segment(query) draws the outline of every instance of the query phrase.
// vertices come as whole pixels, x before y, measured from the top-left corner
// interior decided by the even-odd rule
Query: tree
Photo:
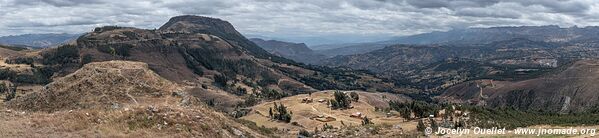
[[[85,55],[83,55],[83,58],[82,56],[81,61],[82,65],[89,63],[93,61],[93,57],[91,55],[87,54]]]
[[[334,94],[334,100],[331,100],[331,105],[333,109],[346,109],[350,107],[351,101],[348,96],[344,93],[339,91],[335,91]]]
[[[375,124],[372,122],[371,121],[369,118],[365,116],[362,121],[362,125],[364,126],[366,125]]]
[[[351,91],[350,96],[354,102],[357,102],[359,100],[359,96],[356,92],[352,92]]]
[[[290,122],[292,117],[291,116],[291,112],[289,112],[285,106],[281,103],[278,106],[275,102],[274,104],[274,111],[272,113],[272,119],[278,120],[281,121],[288,123]]]
[[[16,91],[17,87],[15,86],[11,86],[13,87],[9,88],[7,95],[6,93],[5,101],[9,101],[16,97]]]
[[[423,119],[420,119],[418,122],[417,126],[417,130],[421,132],[425,132],[424,131],[426,128],[425,123],[424,125]]]
[[[273,112],[272,108],[269,108],[269,117],[272,118],[273,116]]]
[[[215,83],[220,86],[222,87],[226,87],[227,86],[228,78],[226,76],[222,75],[215,75],[214,78]]]
[[[411,118],[411,113],[412,113],[410,109],[406,107],[402,107],[404,108],[399,108],[401,109],[397,111],[399,112],[401,117],[407,120],[410,120]]]
[[[0,83],[0,94],[5,93],[7,90],[6,84],[4,83]]]
[[[437,130],[438,126],[437,122],[432,118],[429,118],[429,119],[431,123],[431,127],[433,130]]]

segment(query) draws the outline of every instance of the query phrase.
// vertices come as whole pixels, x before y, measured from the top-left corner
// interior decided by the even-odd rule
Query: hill
[[[381,91],[398,93],[411,90],[396,87],[388,80],[378,78],[369,72],[352,70],[345,68],[332,68],[298,63],[288,59],[271,54],[261,48],[238,33],[230,23],[219,19],[197,16],[179,16],[174,18],[157,30],[140,29],[130,27],[108,26],[95,28],[92,32],[86,33],[73,42],[59,47],[36,50],[27,55],[9,60],[15,63],[23,63],[32,68],[31,74],[19,77],[19,73],[14,74],[10,72],[4,77],[23,85],[38,84],[44,85],[74,72],[90,63],[116,60],[133,61],[146,63],[150,69],[169,81],[187,86],[184,90],[205,101],[220,99],[224,104],[217,104],[217,108],[222,111],[231,112],[239,107],[249,107],[257,101],[282,98],[286,96],[331,89],[350,90]]]
[[[557,42],[562,43],[569,42],[588,41],[599,34],[595,33],[599,30],[599,27],[592,26],[581,28],[574,26],[575,27],[564,28],[554,25],[550,25],[546,26],[525,26],[503,27],[479,28],[457,29],[444,32],[440,32],[440,31],[415,35],[400,37],[387,41],[388,43],[411,44],[483,44],[519,38],[529,39],[534,41],[553,42]]]
[[[446,101],[477,104],[492,107],[514,108],[522,110],[548,112],[570,113],[571,112],[590,112],[597,111],[599,104],[599,98],[596,93],[597,85],[594,85],[599,77],[597,73],[599,70],[599,62],[596,60],[582,60],[574,63],[570,66],[565,67],[561,70],[546,74],[537,78],[518,81],[504,81],[482,80],[476,80],[463,83],[449,88],[440,95],[438,99]]]
[[[359,95],[359,101],[350,103],[353,108],[344,110],[332,110],[327,103],[330,99],[334,99],[333,96],[334,91],[319,91],[310,95],[304,94],[292,96],[269,102],[265,102],[252,107],[253,111],[241,119],[246,119],[254,122],[258,125],[271,126],[275,126],[280,129],[289,129],[292,131],[307,130],[313,132],[316,128],[321,129],[326,124],[336,128],[355,126],[361,126],[362,122],[362,118],[349,116],[358,112],[367,117],[377,124],[400,125],[407,131],[411,131],[415,130],[415,122],[408,122],[396,114],[391,116],[382,111],[382,109],[389,108],[388,101],[396,101],[407,102],[412,100],[406,97],[387,93],[372,93],[356,91],[344,91],[348,93],[355,92]],[[287,123],[275,120],[269,118],[269,108],[273,108],[275,103],[280,106],[283,105],[287,107],[288,112],[291,112],[291,121],[296,123]],[[306,99],[313,100],[310,102],[305,102]],[[375,111],[376,108],[381,109],[381,111]],[[397,133],[402,131],[395,130]]]
[[[11,131],[11,133],[0,133],[4,137],[24,137],[37,136],[47,130],[46,136],[106,136],[110,137],[117,136],[129,136],[158,137],[167,136],[200,137],[212,136],[221,137],[233,137],[248,136],[263,137],[261,134],[202,104],[187,94],[182,93],[174,98],[171,94],[182,88],[177,85],[160,77],[149,69],[147,64],[139,62],[121,61],[89,63],[74,73],[59,79],[44,87],[42,91],[26,94],[6,104],[13,109],[21,109],[14,113],[10,110],[0,113],[9,120],[0,120],[3,130]],[[16,125],[8,125],[17,123],[30,122],[30,124]],[[27,125],[39,126],[33,128]],[[47,114],[43,112],[50,112],[53,114]]]
[[[99,62],[87,64],[82,68],[75,72],[59,79],[45,86],[41,92],[30,94],[12,101],[8,103],[9,107],[18,108],[25,110],[44,111],[50,111],[89,108],[107,108],[113,105],[147,102],[143,99],[151,97],[168,95],[174,91],[177,86],[173,83],[162,78],[149,69],[147,64],[138,62],[118,61],[108,61],[106,62]]]
[[[589,41],[565,44],[559,43],[537,41],[521,38],[516,38],[503,41],[498,41],[486,44],[454,45],[396,45],[390,46],[377,50],[362,54],[339,56],[324,60],[320,65],[326,65],[334,67],[345,67],[368,70],[379,74],[379,76],[395,80],[404,84],[410,84],[421,89],[437,91],[466,80],[489,78],[501,80],[519,80],[532,78],[542,73],[574,60],[585,58],[597,58],[597,44]]]
[[[305,44],[301,43],[296,43],[286,42],[274,40],[265,40],[257,38],[256,38],[249,39],[262,48],[266,50],[270,53],[279,56],[283,57],[299,62],[309,64],[314,64],[327,57],[323,56],[325,55],[322,55],[315,53],[312,49],[308,48]]]
[[[565,44],[568,43],[596,43],[593,38],[598,36],[599,27],[591,26],[581,28],[576,26],[567,28],[563,28],[553,25],[549,25],[547,26],[522,26],[500,27],[478,28],[455,29],[447,31],[436,31],[427,33],[405,36],[396,37],[389,40],[383,41],[368,42],[347,44],[334,44],[315,46],[313,47],[320,53],[332,57],[339,55],[348,55],[361,54],[376,50],[382,49],[387,46],[403,44],[410,45],[451,45],[455,46],[474,45],[481,45],[505,41],[510,41],[516,39],[524,39],[539,42],[545,42]]]

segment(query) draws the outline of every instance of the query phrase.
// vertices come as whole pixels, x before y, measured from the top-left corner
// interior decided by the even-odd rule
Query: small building
[[[363,115],[361,112],[356,112],[352,114],[349,116],[355,118],[360,118],[361,119]]]

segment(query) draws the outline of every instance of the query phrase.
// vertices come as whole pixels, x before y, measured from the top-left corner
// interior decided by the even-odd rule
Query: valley
[[[42,23],[0,24],[0,33],[11,34],[0,38],[0,137],[239,137],[243,138],[282,137],[318,138],[341,137],[527,137],[535,135],[510,133],[523,128],[572,128],[589,130],[590,134],[561,135],[557,134],[538,135],[544,137],[594,137],[599,123],[599,40],[599,26],[583,26],[546,25],[537,22],[528,24],[537,26],[505,26],[493,24],[467,24],[480,15],[469,15],[458,23],[408,21],[384,26],[368,24],[374,22],[383,24],[405,18],[398,16],[373,16],[390,12],[378,12],[357,22],[342,25],[326,16],[358,17],[362,12],[386,1],[377,1],[368,6],[359,6],[343,3],[335,8],[355,8],[353,14],[315,14],[323,17],[295,16],[288,21],[261,16],[289,17],[278,14],[263,14],[259,17],[247,16],[235,12],[248,12],[263,9],[255,5],[222,11],[216,11],[229,3],[213,4],[215,11],[205,11],[222,16],[201,16],[197,14],[182,14],[177,10],[156,10],[152,17],[138,16],[101,18],[87,22],[77,22],[87,18],[60,18]],[[477,129],[508,130],[510,134],[477,135],[431,134],[430,130],[457,129]],[[310,10],[310,7],[292,6],[270,5],[283,11],[291,9],[295,12]],[[459,6],[451,1],[444,5],[445,14],[465,14],[453,9]],[[407,1],[393,4],[414,4],[406,9],[434,9],[435,5],[419,5]],[[39,1],[53,7],[72,6],[72,1],[51,2]],[[279,38],[288,40],[313,39],[309,42],[288,42],[271,38]],[[165,4],[170,2],[141,2],[140,5]],[[66,33],[55,33],[70,27],[76,28]],[[326,21],[320,24],[309,24],[317,19]],[[443,24],[443,28],[432,29],[433,24]],[[397,9],[387,4],[383,10]],[[35,34],[34,27],[44,33]],[[375,42],[375,38],[391,38]],[[352,36],[342,38],[323,36]],[[270,36],[254,34],[258,31]],[[402,28],[394,31],[389,26]],[[4,8],[0,1],[0,11]],[[324,2],[316,5],[328,5]]]

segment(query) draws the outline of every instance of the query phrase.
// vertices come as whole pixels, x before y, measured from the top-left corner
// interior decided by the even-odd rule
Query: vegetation
[[[426,128],[426,127],[422,119],[421,118],[418,122],[417,126],[417,130],[421,132],[424,132]]]
[[[8,80],[14,83],[18,83],[37,84],[45,84],[49,83],[54,72],[53,68],[47,67],[34,67],[32,71],[32,74],[18,73],[9,69],[5,68],[4,69],[0,69],[0,80]]]
[[[362,126],[374,124],[369,118],[365,116],[362,121],[362,125],[364,125]]]
[[[6,59],[6,61],[5,62],[9,64],[22,64],[33,65],[34,59],[30,57],[18,57],[14,58],[10,58]]]
[[[96,47],[96,48],[98,51],[110,54],[114,56],[121,56],[126,57],[130,56],[130,49],[134,47],[133,46],[129,44],[124,44],[118,43],[120,44],[101,45]]]
[[[10,49],[11,50],[18,51],[27,50],[27,48],[23,47],[10,46],[0,45],[0,48]]]
[[[430,126],[433,130],[437,130],[439,126],[438,125],[436,121],[432,118],[429,118]]]
[[[42,54],[43,58],[42,64],[52,65],[59,64],[76,63],[79,58],[79,50],[77,46],[71,45],[65,45],[63,46],[58,47],[55,49],[51,50],[48,52]]]
[[[329,123],[325,123],[323,126],[322,131],[331,130],[329,129],[334,129],[334,127],[333,126],[328,124]]]
[[[359,99],[359,95],[355,92],[351,92],[350,95],[351,99],[355,102],[357,102]]]
[[[312,137],[313,135],[313,134],[303,129],[299,131],[298,134],[299,136],[308,137]]]
[[[81,59],[81,64],[84,65],[88,63],[91,63],[93,61],[93,57],[91,55],[87,54],[85,56],[84,54],[82,58]]]
[[[228,82],[228,78],[226,76],[222,75],[214,75],[214,80],[215,84],[219,85],[218,86],[225,87],[229,84],[227,84]]]
[[[287,106],[286,108],[281,102],[278,106],[277,103],[274,103],[274,111],[273,108],[269,108],[269,115],[271,118],[272,119],[282,121],[288,123],[291,121],[291,112],[287,110]]]
[[[14,87],[10,88],[9,88],[4,100],[7,101],[9,101],[16,97],[16,89],[17,89],[15,85]]]
[[[282,93],[277,91],[278,90],[271,89],[265,88],[267,89],[262,89],[259,95],[260,97],[268,99],[280,99],[284,97],[288,96],[286,93]]]
[[[4,83],[0,83],[0,94],[7,92],[8,89],[7,88],[6,84]]]
[[[349,96],[348,96],[344,93],[339,91],[335,91],[334,94],[334,98],[336,99],[330,100],[331,108],[334,109],[348,109],[351,105],[351,101]]]
[[[462,106],[460,110],[466,110],[471,112],[471,118],[468,124],[485,128],[498,127],[505,127],[509,129],[534,125],[539,125],[544,124],[549,125],[574,126],[584,124],[599,124],[599,114],[589,113],[557,114],[559,113],[542,113],[538,112],[522,111],[511,108],[488,108],[473,106]]]
[[[411,118],[408,116],[412,114],[410,113],[414,113],[415,116],[420,118],[424,118],[430,115],[436,115],[438,112],[440,108],[439,106],[435,104],[431,104],[421,101],[413,101],[409,103],[404,103],[396,101],[389,101],[389,106],[390,108],[399,112],[402,114],[402,117],[407,119]]]

